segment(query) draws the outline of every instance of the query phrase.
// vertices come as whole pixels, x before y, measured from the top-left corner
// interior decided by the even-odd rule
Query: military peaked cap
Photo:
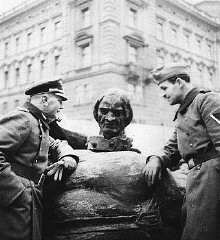
[[[28,88],[25,90],[25,94],[28,95],[33,95],[41,93],[48,93],[46,92],[53,93],[55,95],[59,96],[63,98],[63,101],[66,101],[67,99],[67,98],[64,93],[62,81],[62,79],[59,79],[55,80],[41,82],[38,82],[32,85]]]
[[[157,83],[158,85],[165,81],[170,79],[174,77],[178,77],[180,75],[188,75],[189,77],[189,70],[187,65],[180,64],[174,63],[172,64],[166,65],[153,70],[152,73],[151,71],[152,76]]]

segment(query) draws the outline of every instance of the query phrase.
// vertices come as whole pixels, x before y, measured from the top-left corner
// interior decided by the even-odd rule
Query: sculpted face
[[[98,121],[101,133],[107,139],[120,135],[120,134],[124,129],[126,125],[125,124],[125,114],[124,110],[122,106],[122,103],[119,96],[115,95],[110,95],[104,97],[101,102],[98,109]]]

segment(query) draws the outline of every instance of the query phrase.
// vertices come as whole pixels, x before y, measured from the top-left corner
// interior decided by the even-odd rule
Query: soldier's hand
[[[59,182],[62,178],[63,174],[64,167],[65,168],[72,171],[72,172],[75,171],[76,167],[77,167],[77,163],[75,159],[71,156],[65,156],[59,161],[49,166],[46,171],[48,176],[54,175],[54,179],[55,181],[59,180]]]
[[[162,169],[162,167],[161,162],[159,157],[155,156],[151,156],[148,162],[144,168],[144,173],[147,185],[147,186],[151,187],[156,181],[161,179]]]
[[[57,162],[56,162],[51,165],[47,167],[46,172],[48,177],[49,176],[54,175],[54,179],[55,181],[57,180],[61,180],[62,178],[64,163],[64,162],[65,161],[61,160]]]

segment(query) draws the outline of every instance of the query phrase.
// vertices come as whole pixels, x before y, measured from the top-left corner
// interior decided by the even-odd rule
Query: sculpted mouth
[[[109,128],[115,128],[115,124],[104,124],[104,127]]]

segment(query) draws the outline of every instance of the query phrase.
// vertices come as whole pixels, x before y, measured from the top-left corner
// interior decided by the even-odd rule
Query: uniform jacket
[[[220,95],[216,93],[212,92],[199,92],[189,105],[182,111],[177,113],[177,121],[174,133],[167,143],[164,148],[164,154],[161,158],[164,166],[168,167],[177,165],[180,159],[182,158],[187,161],[196,155],[206,153],[214,148],[220,155],[220,125],[210,116],[216,113],[220,113]],[[187,97],[189,97],[192,92],[187,95],[185,101],[187,101]],[[193,89],[194,91],[197,89]]]
[[[185,219],[185,224],[181,240],[215,240],[220,239],[220,204],[219,200],[220,192],[220,124],[211,116],[220,114],[220,95],[213,92],[198,92],[192,97],[194,91],[199,91],[195,89],[190,91],[181,105],[177,115],[177,124],[173,136],[168,142],[164,149],[164,154],[162,157],[161,155],[162,163],[165,167],[170,167],[178,164],[179,160],[182,158],[187,161],[191,159],[196,159],[201,160],[198,165],[194,163],[194,167],[189,172],[186,187],[186,200],[184,205],[186,210]]]
[[[0,205],[7,206],[25,189],[19,178],[11,169],[11,164],[15,163],[30,169],[31,171],[36,173],[40,178],[40,176],[48,165],[48,152],[54,152],[58,160],[66,155],[72,155],[72,148],[68,145],[66,141],[60,142],[62,141],[52,139],[49,135],[49,127],[41,115],[38,119],[31,114],[29,110],[37,112],[37,109],[31,104],[27,103],[24,107],[8,114],[0,120],[0,186]]]
[[[31,179],[39,180],[40,176],[44,171],[48,164],[48,154],[53,154],[53,158],[56,161],[67,155],[73,155],[73,149],[68,145],[66,141],[55,140],[49,136],[49,128],[45,118],[39,110],[30,103],[26,103],[23,107],[9,113],[0,119],[0,203],[0,239],[4,240],[9,239],[20,239],[24,240],[29,239],[30,230],[29,228],[31,211],[35,210],[30,208],[35,204],[32,200],[33,192],[37,192],[29,186],[35,184],[25,178],[20,177],[17,173],[19,169],[29,174]],[[37,232],[38,237],[33,239],[41,239]]]

